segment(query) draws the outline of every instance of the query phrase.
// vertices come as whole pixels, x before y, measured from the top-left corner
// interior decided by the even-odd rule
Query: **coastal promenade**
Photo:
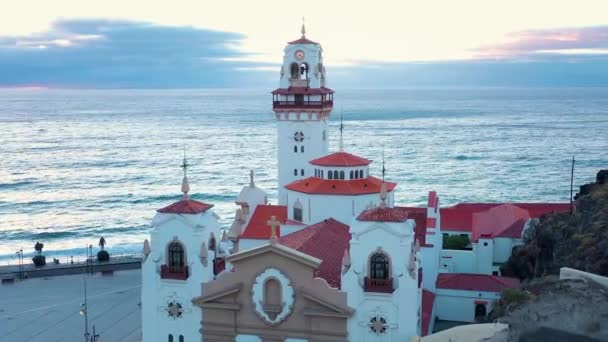
[[[126,256],[112,257],[108,262],[99,262],[95,260],[77,262],[73,263],[62,263],[56,264],[52,262],[48,262],[45,266],[38,267],[33,264],[23,264],[21,270],[21,277],[20,274],[20,266],[16,264],[12,265],[0,266],[0,278],[3,284],[10,282],[17,281],[21,278],[32,278],[47,277],[67,275],[97,272],[107,273],[113,271],[141,269],[141,257],[133,255],[134,256]]]
[[[100,341],[127,342],[141,341],[141,270],[120,271],[105,275],[100,272],[93,274],[75,274],[60,276],[43,276],[42,270],[34,270],[30,279],[0,285],[0,341],[24,342],[29,341],[80,341],[84,339],[85,325],[85,317],[80,313],[84,299],[84,282],[86,277],[88,316],[88,330],[91,334],[94,326]],[[60,265],[46,265],[51,266],[46,272],[58,274],[65,272],[79,272],[79,267],[59,267]],[[131,267],[130,262],[112,265],[116,267]]]

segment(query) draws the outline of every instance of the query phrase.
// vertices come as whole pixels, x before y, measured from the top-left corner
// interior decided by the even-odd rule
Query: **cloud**
[[[608,26],[598,26],[596,27],[568,28],[563,28],[539,30],[530,30],[513,33],[508,36],[506,42],[500,44],[485,46],[475,50],[477,56],[481,58],[525,58],[542,59],[548,56],[556,55],[565,56],[599,56],[608,55]]]
[[[242,61],[248,56],[237,49],[245,36],[239,33],[206,30],[189,27],[178,27],[162,26],[149,23],[98,19],[94,20],[64,20],[56,22],[47,32],[28,36],[0,37],[0,85],[6,86],[32,84],[55,86],[118,87],[222,86],[236,82],[239,77],[247,76],[234,71],[240,67],[264,67],[259,63],[254,65]]]

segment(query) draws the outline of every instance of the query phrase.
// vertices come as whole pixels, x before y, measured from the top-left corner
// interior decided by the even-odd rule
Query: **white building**
[[[435,319],[468,322],[488,313],[503,289],[518,286],[518,280],[499,276],[497,270],[521,241],[521,237],[530,220],[552,210],[562,210],[561,204],[462,204],[440,210],[439,195],[430,190],[426,207],[402,207],[395,205],[394,190],[397,184],[370,175],[369,164],[373,161],[343,151],[341,142],[339,152],[328,152],[328,123],[333,105],[333,91],[327,87],[321,46],[305,37],[304,27],[301,38],[287,44],[278,89],[273,91],[273,109],[277,120],[278,205],[269,204],[265,191],[255,186],[253,172],[235,201],[238,208],[228,234],[222,235],[211,205],[189,199],[188,181],[184,175],[182,200],[158,211],[152,223],[151,243],[146,242],[144,247],[142,306],[144,342],[235,341],[407,341],[412,337],[432,333]],[[443,234],[464,234],[472,239],[470,250],[443,250]]]

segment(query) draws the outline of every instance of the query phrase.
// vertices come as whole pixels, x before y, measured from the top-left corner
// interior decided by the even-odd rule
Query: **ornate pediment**
[[[196,297],[192,300],[193,304],[198,306],[202,308],[213,309],[240,310],[241,306],[240,304],[232,302],[233,303],[227,302],[221,300],[228,297],[236,297],[243,287],[243,283],[238,283],[234,285],[236,286],[229,287],[221,291],[209,294],[204,296]]]

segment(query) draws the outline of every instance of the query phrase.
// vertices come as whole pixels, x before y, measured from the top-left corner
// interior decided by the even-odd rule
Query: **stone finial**
[[[149,242],[147,239],[145,239],[143,245],[143,250],[142,252],[143,256],[143,260],[145,261],[150,253],[151,253],[151,250]]]
[[[222,232],[221,241],[223,242],[227,242],[228,240],[228,235],[226,230],[223,230]]]
[[[250,183],[249,186],[251,187],[255,187],[254,178],[254,171],[252,170],[251,169],[249,175],[250,179]]]
[[[302,24],[301,29],[302,38],[305,38],[306,29],[305,28],[305,19],[303,16],[302,20]]]
[[[184,199],[188,199],[188,193],[190,190],[190,188],[187,176],[187,169],[190,165],[187,162],[185,150],[185,146],[184,148],[184,155],[182,165],[180,166],[183,170],[184,174],[182,181],[181,191],[182,191]]]
[[[342,259],[342,275],[346,274],[350,268],[351,266],[351,260],[348,248],[346,248]]]

